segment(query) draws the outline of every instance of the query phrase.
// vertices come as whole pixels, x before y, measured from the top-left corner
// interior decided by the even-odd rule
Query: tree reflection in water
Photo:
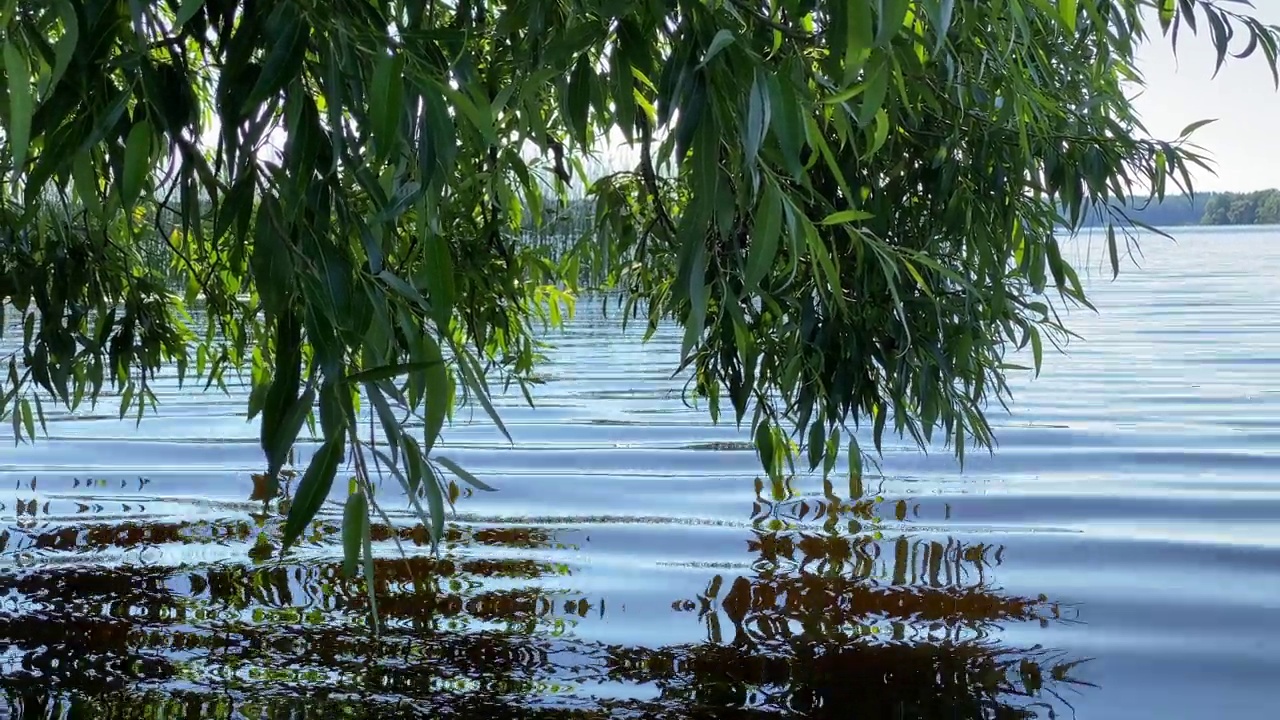
[[[367,610],[362,586],[341,578],[338,563],[147,565],[57,562],[159,547],[174,553],[201,543],[250,545],[267,520],[41,527],[30,522],[0,531],[0,553],[37,556],[38,567],[0,575],[0,685],[9,713],[17,717],[347,717],[542,718],[644,716],[681,717],[750,717],[800,713],[812,717],[955,718],[1051,717],[1069,709],[1068,698],[1085,685],[1071,676],[1080,660],[1042,649],[1003,645],[1000,628],[1016,623],[1065,623],[1062,609],[1045,599],[1005,595],[992,584],[992,568],[1001,562],[1001,547],[947,540],[879,537],[873,502],[840,502],[828,488],[824,497],[797,498],[782,488],[759,488],[749,548],[754,557],[751,571],[713,573],[703,594],[672,601],[673,615],[697,614],[706,632],[705,641],[661,647],[644,646],[642,629],[632,634],[637,644],[605,644],[576,637],[575,625],[606,613],[607,600],[564,589],[573,580],[570,566],[514,555],[521,549],[564,548],[554,527],[451,527],[450,547],[467,551],[441,560],[418,556],[377,562],[378,604],[387,627],[375,641],[363,625]],[[314,543],[334,542],[337,527],[321,524],[311,538]],[[424,543],[420,529],[400,533],[407,545]]]

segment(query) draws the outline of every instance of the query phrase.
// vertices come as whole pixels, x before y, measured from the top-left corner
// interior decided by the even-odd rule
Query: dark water
[[[300,550],[284,562],[269,555],[281,521],[247,500],[261,456],[241,398],[162,390],[161,414],[135,426],[114,420],[114,407],[50,421],[51,440],[16,448],[5,437],[0,476],[0,713],[23,717],[650,717],[1093,718],[1276,717],[1280,649],[1280,231],[1183,232],[1179,246],[1148,239],[1144,269],[1091,285],[1102,314],[1074,313],[1072,326],[1087,338],[1034,382],[1020,382],[1013,416],[996,418],[1002,446],[994,457],[974,455],[962,475],[944,450],[925,456],[904,445],[888,448],[880,475],[854,487],[801,476],[787,488],[761,484],[744,433],[707,424],[705,411],[683,407],[671,369],[679,340],[673,332],[644,346],[587,305],[558,346],[534,411],[511,399],[500,407],[518,445],[507,448],[483,421],[448,431],[447,453],[501,489],[499,493],[463,497],[438,559],[402,513],[399,537],[409,560],[399,558],[389,528],[379,527],[377,600],[387,628],[372,640],[363,586],[341,579],[334,506]]]

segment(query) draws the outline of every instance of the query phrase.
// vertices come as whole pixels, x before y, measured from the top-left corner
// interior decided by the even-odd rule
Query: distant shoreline
[[[1205,230],[1258,229],[1280,228],[1280,223],[1228,224],[1215,225],[1199,224],[1160,224],[1148,223],[1153,227],[1161,229],[1201,229]],[[1105,224],[1094,222],[1090,222],[1082,225],[1081,229],[1094,229],[1105,230]]]
[[[1169,195],[1161,202],[1153,201],[1148,204],[1142,201],[1127,206],[1112,202],[1111,207],[1123,210],[1131,219],[1156,227],[1259,227],[1280,225],[1280,189],[1267,189],[1250,192],[1215,192],[1198,193],[1193,196]],[[1103,227],[1110,214],[1090,207],[1086,212],[1083,227]]]

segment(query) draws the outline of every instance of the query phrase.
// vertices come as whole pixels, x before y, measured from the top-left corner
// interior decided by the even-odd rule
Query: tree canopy
[[[340,477],[354,476],[346,518],[348,571],[368,555],[373,476],[394,474],[436,539],[450,498],[446,474],[488,488],[437,450],[447,422],[463,403],[479,406],[506,432],[489,399],[494,386],[516,384],[532,399],[541,325],[560,325],[583,290],[612,290],[652,330],[669,318],[685,328],[679,367],[692,370],[691,393],[751,428],[764,470],[777,476],[800,462],[831,473],[842,450],[856,474],[863,458],[849,431],[866,423],[878,449],[886,432],[964,450],[994,442],[987,409],[1008,399],[1009,352],[1029,346],[1038,370],[1044,348],[1068,337],[1055,308],[1089,301],[1060,248],[1060,226],[1079,229],[1087,207],[1190,188],[1192,168],[1205,162],[1188,137],[1149,138],[1129,99],[1142,80],[1134,55],[1153,24],[1176,44],[1187,29],[1210,37],[1218,58],[1262,54],[1275,72],[1278,32],[1247,15],[1247,3],[1200,0],[344,0],[9,0],[0,7],[3,59],[0,293],[23,318],[23,343],[9,359],[3,402],[17,437],[32,436],[48,401],[74,408],[107,392],[121,393],[122,414],[155,405],[148,383],[167,366],[210,389],[243,372],[252,388],[247,414],[260,420],[268,498],[305,424],[323,439],[293,494],[282,546],[295,542]],[[527,242],[529,232],[582,192],[595,203],[591,229],[559,248]],[[616,141],[635,148],[635,157],[591,178],[588,161]],[[1112,267],[1117,272],[1131,227],[1119,213],[1106,227]],[[371,409],[377,428],[361,426],[361,404]]]
[[[1280,189],[1269,189],[1245,193],[1217,193],[1207,199],[1200,222],[1206,225],[1271,225],[1280,224]]]

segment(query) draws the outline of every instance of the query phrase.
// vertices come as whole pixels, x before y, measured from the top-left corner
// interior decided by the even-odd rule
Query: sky
[[[1152,134],[1163,139],[1174,139],[1184,127],[1197,120],[1214,118],[1218,120],[1196,131],[1195,142],[1208,151],[1216,164],[1217,177],[1201,171],[1194,179],[1197,191],[1249,191],[1280,186],[1280,96],[1261,50],[1247,59],[1229,58],[1216,79],[1212,78],[1216,56],[1203,19],[1198,36],[1185,35],[1179,38],[1177,58],[1173,54],[1170,40],[1159,35],[1159,26],[1152,21],[1150,41],[1139,50],[1139,66],[1147,81],[1147,88],[1135,102],[1141,116]],[[1266,23],[1280,25],[1280,0],[1260,0],[1251,14]],[[1243,49],[1244,39],[1238,38],[1232,43],[1235,50]]]

